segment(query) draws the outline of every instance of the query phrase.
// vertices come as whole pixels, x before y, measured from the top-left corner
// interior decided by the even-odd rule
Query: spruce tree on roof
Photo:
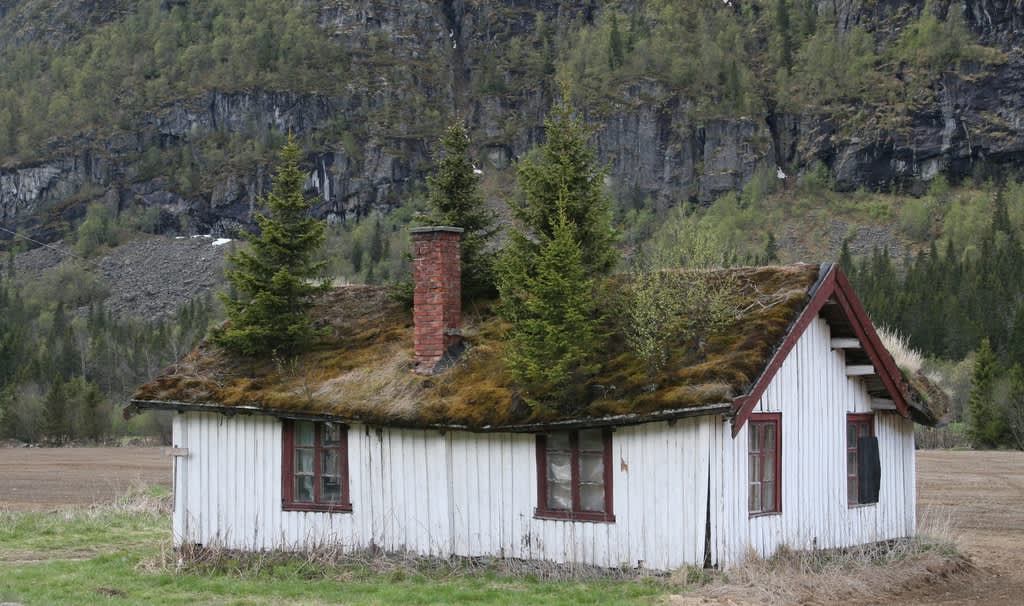
[[[428,219],[429,224],[455,226],[464,229],[460,245],[462,272],[462,292],[464,301],[482,296],[487,297],[496,294],[493,264],[493,254],[486,250],[489,241],[497,231],[494,213],[487,209],[478,188],[479,178],[468,155],[470,140],[465,127],[461,122],[454,122],[445,132],[441,140],[443,151],[434,174],[427,179],[429,194],[430,213]]]
[[[521,387],[520,394],[527,402],[565,407],[573,405],[587,376],[595,370],[595,355],[601,341],[596,278],[612,269],[618,261],[608,199],[603,188],[604,172],[595,166],[594,154],[588,145],[586,131],[568,103],[561,104],[547,122],[547,141],[522,160],[518,175],[525,202],[513,210],[523,229],[513,229],[497,264],[501,314],[511,323],[505,361]]]
[[[581,378],[593,371],[593,353],[601,343],[593,294],[594,279],[586,274],[582,248],[575,235],[577,229],[568,218],[563,201],[557,203],[554,233],[537,247],[535,256],[523,255],[525,237],[519,232],[512,233],[513,242],[499,264],[499,271],[503,313],[511,322],[506,362],[521,388],[520,394],[530,403],[547,402],[562,406],[572,404],[574,389]]]
[[[230,322],[214,332],[213,342],[235,353],[247,356],[259,356],[271,354],[292,355],[310,346],[319,333],[307,315],[315,296],[326,291],[330,283],[319,278],[326,263],[312,260],[325,238],[324,223],[310,215],[311,201],[305,198],[303,190],[304,176],[299,168],[300,148],[290,134],[281,151],[281,164],[273,180],[273,190],[260,202],[270,210],[269,215],[257,214],[256,219],[260,228],[260,235],[247,237],[251,246],[228,256],[233,267],[226,276],[233,289],[233,294],[220,293],[219,297],[224,302]]]
[[[619,256],[615,246],[617,235],[612,227],[610,201],[604,189],[605,171],[597,166],[595,153],[588,143],[588,132],[581,120],[573,114],[573,107],[566,100],[554,109],[551,116],[545,120],[546,142],[533,150],[521,161],[518,171],[518,181],[524,195],[524,203],[513,207],[513,213],[537,242],[552,239],[559,222],[558,212],[559,200],[564,195],[564,209],[568,220],[575,230],[574,239],[582,245],[584,265],[588,276],[607,274],[618,262]]]

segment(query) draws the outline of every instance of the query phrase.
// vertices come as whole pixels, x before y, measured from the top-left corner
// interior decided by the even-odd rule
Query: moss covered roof
[[[382,425],[420,426],[456,426],[482,430],[613,418],[632,419],[657,418],[710,405],[727,405],[752,387],[810,299],[811,290],[820,278],[817,264],[719,270],[713,273],[735,286],[735,319],[705,338],[699,348],[690,343],[672,343],[668,364],[655,376],[650,375],[646,365],[631,352],[613,325],[605,350],[597,352],[599,371],[578,387],[575,401],[558,406],[528,405],[517,394],[516,385],[503,363],[504,335],[508,327],[485,303],[464,308],[463,333],[467,348],[451,369],[432,377],[412,373],[412,311],[390,300],[384,288],[368,286],[340,286],[323,297],[311,312],[318,325],[330,327],[330,335],[312,350],[293,359],[250,359],[234,357],[206,341],[137,391],[132,400],[137,407],[159,404],[195,404],[287,415],[315,415]],[[623,280],[612,281],[608,291],[621,290]],[[685,280],[686,273],[676,273],[678,279]]]

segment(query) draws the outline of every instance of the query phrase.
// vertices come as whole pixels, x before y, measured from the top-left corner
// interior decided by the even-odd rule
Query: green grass
[[[13,513],[0,513],[0,564],[16,560],[79,557],[117,550],[151,548],[170,536],[170,522],[166,515],[142,512],[135,513],[105,509],[88,509],[51,512]]]
[[[301,558],[278,557],[271,563],[254,568],[225,557],[212,566],[197,566],[184,573],[176,572],[176,556],[170,550],[170,517],[127,501],[111,507],[41,513],[0,513],[0,602],[11,601],[29,605],[154,604],[467,604],[651,604],[673,589],[665,579],[632,579],[542,580],[530,575],[510,576],[484,566],[476,569],[440,564],[376,567],[353,561],[326,566],[313,565]]]

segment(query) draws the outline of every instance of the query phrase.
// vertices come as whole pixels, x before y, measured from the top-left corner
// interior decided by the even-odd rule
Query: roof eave
[[[164,410],[180,412],[204,412],[228,415],[257,415],[299,420],[328,421],[412,429],[457,430],[478,433],[535,433],[548,430],[562,430],[635,425],[663,421],[673,421],[683,418],[714,415],[729,415],[734,405],[728,402],[660,411],[643,414],[625,414],[537,423],[506,425],[488,425],[477,427],[459,424],[432,423],[428,424],[396,421],[383,423],[322,413],[277,410],[251,406],[229,406],[213,403],[193,403],[158,400],[138,400],[132,399],[124,410],[124,415],[128,418],[145,410]]]

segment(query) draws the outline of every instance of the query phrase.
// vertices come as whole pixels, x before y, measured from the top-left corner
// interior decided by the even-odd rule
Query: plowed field
[[[102,502],[108,502],[127,491],[133,486],[171,485],[171,458],[163,455],[161,448],[0,448],[0,509],[20,511],[42,510],[71,505],[86,505]]]

